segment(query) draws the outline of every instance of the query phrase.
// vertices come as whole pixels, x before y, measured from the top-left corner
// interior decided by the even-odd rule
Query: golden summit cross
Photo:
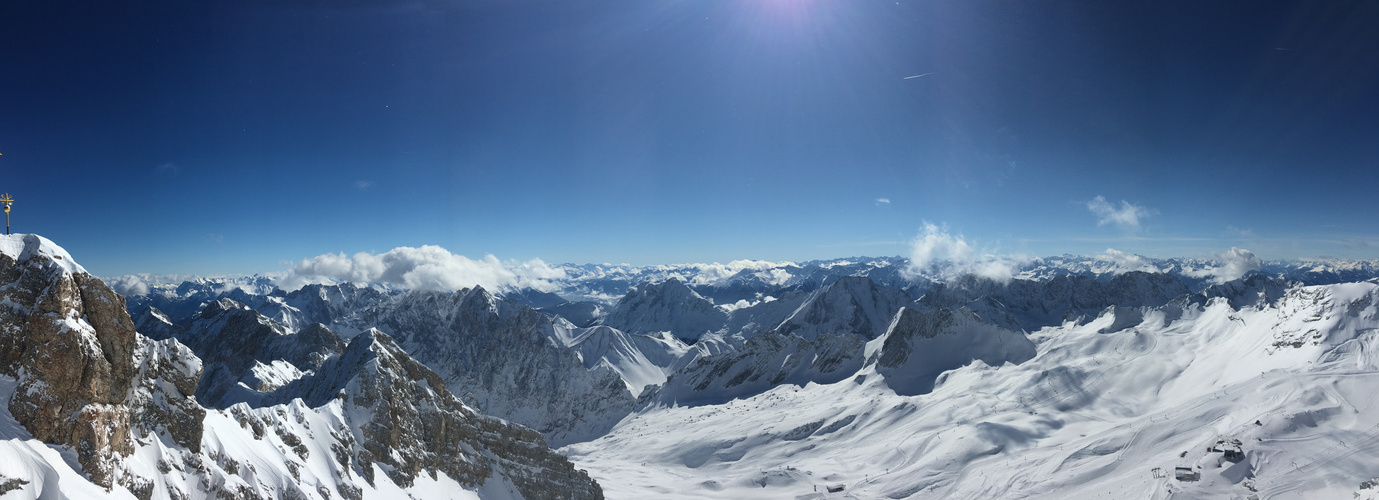
[[[10,228],[9,215],[13,201],[13,198],[7,193],[0,195],[0,204],[3,204],[6,220],[6,235],[10,235]]]

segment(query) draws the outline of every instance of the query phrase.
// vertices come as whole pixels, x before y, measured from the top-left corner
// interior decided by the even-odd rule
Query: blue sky
[[[327,253],[383,252],[398,246],[438,245],[468,257],[646,264],[741,259],[800,260],[858,255],[904,255],[925,222],[943,225],[985,253],[1036,255],[1100,253],[1108,248],[1154,256],[1204,256],[1236,246],[1267,259],[1312,256],[1379,258],[1379,201],[1379,3],[1204,5],[1193,2],[646,1],[642,0],[356,2],[6,2],[0,12],[0,190],[15,195],[14,230],[48,235],[95,273],[236,273],[282,270],[287,262]],[[1099,195],[1111,211],[1092,211]]]

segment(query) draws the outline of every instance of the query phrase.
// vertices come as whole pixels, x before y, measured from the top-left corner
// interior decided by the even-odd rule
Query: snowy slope
[[[608,488],[608,498],[827,498],[822,487],[841,484],[847,498],[1093,498],[1097,497],[1282,498],[1374,498],[1374,490],[1360,487],[1379,473],[1379,396],[1370,389],[1379,379],[1379,282],[1290,288],[1274,307],[1233,309],[1228,300],[1142,308],[1109,308],[1092,320],[1043,328],[1029,336],[1036,353],[1024,362],[992,366],[979,360],[938,375],[931,392],[905,397],[892,389],[886,371],[871,363],[836,384],[781,385],[757,395],[711,406],[655,405],[645,408],[600,439],[562,449]],[[1244,458],[1234,463],[1207,449],[1229,440],[1241,441]],[[1200,481],[1176,481],[1170,477],[1178,465],[1200,473]]]

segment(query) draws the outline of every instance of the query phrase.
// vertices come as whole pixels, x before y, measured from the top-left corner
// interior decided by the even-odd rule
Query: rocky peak
[[[301,397],[311,406],[321,406],[338,397],[366,411],[348,413],[371,416],[369,422],[357,422],[361,451],[353,454],[383,463],[391,481],[409,487],[420,473],[440,471],[468,486],[478,486],[495,476],[511,482],[524,498],[602,498],[601,488],[583,471],[576,470],[566,458],[550,450],[540,432],[478,413],[450,393],[440,376],[408,355],[388,334],[372,329],[357,336],[340,356],[331,359],[314,375],[302,379],[280,390],[279,399]]]
[[[678,338],[686,342],[694,342],[705,333],[718,331],[724,327],[728,318],[728,314],[675,277],[658,283],[652,282],[645,283],[628,292],[609,313],[602,324],[630,333],[644,333],[670,331]]]
[[[398,343],[437,372],[451,386],[464,388],[461,398],[485,412],[535,428],[555,444],[591,439],[602,434],[631,410],[634,400],[616,371],[605,367],[585,368],[578,354],[559,343],[554,320],[530,307],[498,299],[480,287],[448,295],[437,292],[407,292],[378,310],[375,327],[395,337]]]
[[[1204,304],[1208,302],[1213,298],[1221,297],[1227,299],[1231,307],[1238,310],[1247,307],[1266,307],[1274,304],[1284,296],[1291,285],[1285,279],[1272,277],[1259,273],[1254,273],[1232,281],[1221,284],[1209,286],[1191,299],[1193,303]]]
[[[238,311],[252,310],[248,306],[240,302],[230,298],[221,298],[207,304],[197,316],[201,319],[214,319],[220,316]]]
[[[369,287],[361,287],[349,282],[335,285],[310,284],[283,296],[283,304],[291,307],[297,317],[295,324],[308,325],[314,322],[332,326],[354,313],[378,303],[386,297],[385,293]]]
[[[458,307],[456,321],[474,324],[482,324],[493,325],[506,319],[511,314],[507,314],[512,308],[503,306],[496,297],[481,286],[476,286],[470,289],[461,291],[461,299]]]
[[[842,276],[832,283],[812,293],[796,311],[776,329],[781,333],[792,333],[810,340],[824,334],[835,334],[846,333],[860,335],[870,340],[884,333],[890,319],[896,311],[911,301],[905,293],[898,289],[878,285],[869,278],[860,276]]]
[[[136,335],[134,326],[125,309],[124,299],[76,264],[64,250],[38,235],[0,235],[0,373],[18,379],[18,388],[8,405],[9,412],[35,437],[46,442],[70,445],[76,450],[78,462],[93,481],[107,487],[112,484],[115,461],[132,451],[129,433],[129,410],[123,404],[135,373],[133,357]]]
[[[1093,318],[1112,304],[1127,307],[1155,307],[1191,293],[1188,285],[1172,274],[1130,271],[1103,281],[1084,275],[1057,276],[1046,281],[1015,280],[1003,283],[973,276],[968,276],[935,286],[919,300],[922,304],[938,309],[968,308],[985,320],[996,323],[1006,328],[1032,330],[1080,318]]]
[[[137,331],[154,340],[161,340],[179,337],[181,330],[170,317],[155,307],[146,307],[133,319]]]
[[[741,348],[701,357],[674,373],[661,386],[650,386],[637,403],[642,406],[650,404],[692,406],[724,403],[732,399],[745,398],[765,392],[781,384],[804,386],[810,383],[828,384],[837,382],[855,373],[863,366],[865,341],[863,337],[851,333],[823,334],[813,339],[770,331],[750,337]]]
[[[237,402],[255,402],[281,384],[296,378],[303,372],[317,368],[328,358],[344,351],[345,343],[339,335],[319,324],[314,324],[292,334],[281,324],[240,303],[227,298],[222,298],[207,305],[195,320],[178,328],[178,339],[200,354],[206,368],[196,395],[200,402],[211,407],[224,408]],[[154,325],[164,329],[159,322],[153,321]]]

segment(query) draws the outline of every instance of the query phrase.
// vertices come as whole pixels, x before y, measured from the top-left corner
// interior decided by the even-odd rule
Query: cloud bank
[[[294,290],[311,283],[381,283],[412,290],[452,291],[479,285],[489,290],[498,291],[529,287],[544,291],[554,291],[557,287],[550,281],[566,278],[564,271],[550,266],[538,259],[523,262],[509,261],[504,263],[491,254],[477,260],[455,254],[439,246],[428,245],[418,248],[402,246],[377,255],[362,252],[347,257],[344,253],[319,255],[297,262],[289,273],[278,281],[278,286],[286,290]]]
[[[1143,256],[1133,254],[1129,254],[1112,248],[1107,248],[1104,254],[1096,256],[1097,258],[1111,262],[1115,265],[1114,274],[1120,274],[1133,271],[1140,271],[1154,273],[1162,272],[1160,269]]]
[[[108,278],[104,280],[111,289],[122,296],[130,296],[147,295],[150,290],[149,286],[144,280],[137,276],[133,275],[128,275],[112,278]]]
[[[796,265],[791,261],[775,262],[761,260],[744,260],[733,260],[726,265],[715,262],[710,264],[693,264],[699,271],[692,279],[691,284],[710,284],[731,277],[745,270],[757,271],[760,278],[771,284],[782,284],[791,277],[789,273],[779,268]]]
[[[1194,270],[1184,269],[1182,275],[1197,278],[1205,278],[1210,277],[1213,283],[1220,284],[1237,279],[1252,271],[1261,269],[1263,265],[1261,260],[1248,250],[1234,247],[1229,250],[1215,256],[1221,265]]]
[[[1095,198],[1087,202],[1085,207],[1098,217],[1098,226],[1113,224],[1125,229],[1135,230],[1139,228],[1141,219],[1153,215],[1154,210],[1141,206],[1132,204],[1127,201],[1121,200],[1119,207],[1109,202],[1102,196],[1096,196]]]
[[[913,242],[910,264],[906,271],[907,275],[946,280],[969,274],[1005,283],[1012,279],[1019,262],[1010,258],[986,254],[978,255],[972,246],[960,235],[955,236],[931,223],[926,223]]]

